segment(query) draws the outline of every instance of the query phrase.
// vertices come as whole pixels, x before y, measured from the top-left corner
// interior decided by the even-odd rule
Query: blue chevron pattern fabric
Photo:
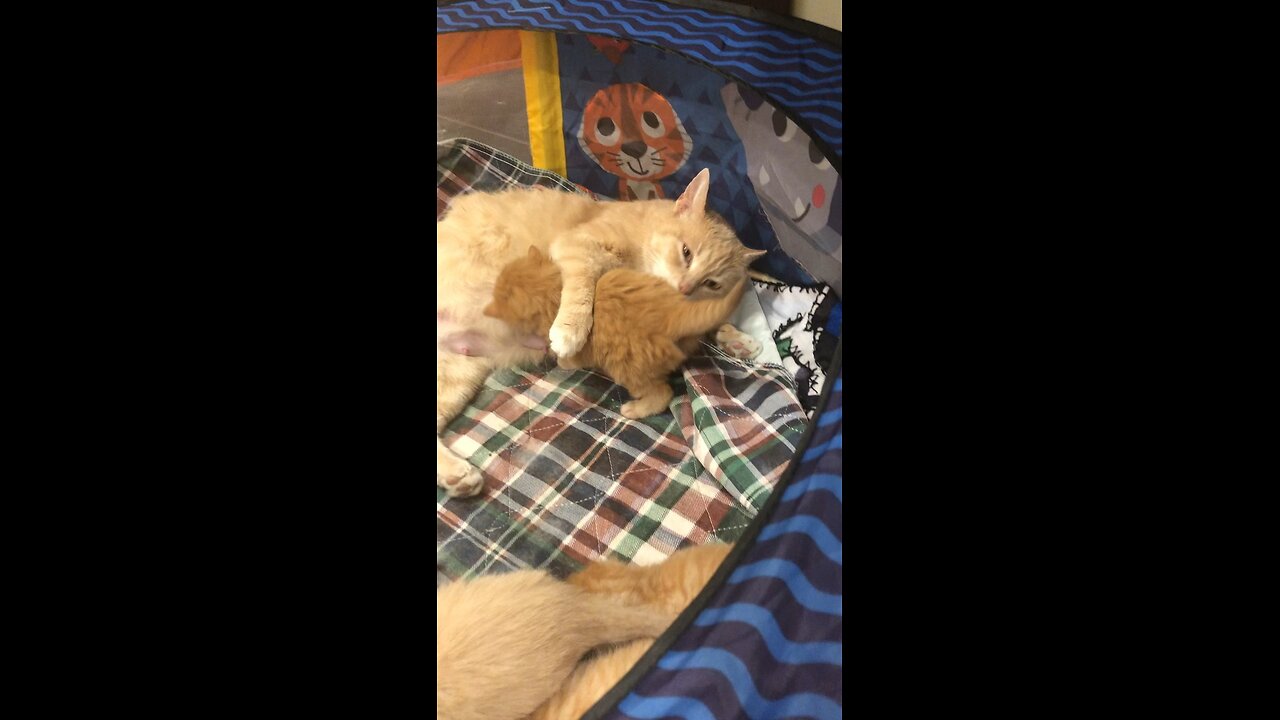
[[[809,37],[762,22],[728,14],[658,2],[630,2],[623,0],[469,0],[437,7],[437,33],[505,27],[594,34],[644,42],[674,50],[745,82],[809,125],[837,157],[842,157],[843,72],[841,51]]]
[[[822,720],[842,717],[842,376],[840,372],[797,469],[768,522],[724,584],[656,664],[605,717],[614,720],[705,720],[807,718]]]

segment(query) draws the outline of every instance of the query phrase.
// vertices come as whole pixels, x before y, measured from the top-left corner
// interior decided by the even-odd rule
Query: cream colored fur
[[[438,720],[522,720],[561,687],[584,655],[596,646],[657,637],[674,620],[674,614],[660,608],[627,604],[606,595],[590,593],[538,571],[520,571],[449,584],[437,592],[437,646],[436,711]]]
[[[723,283],[715,290],[704,283],[718,283],[741,244],[728,226],[705,209],[710,173],[703,169],[677,201],[663,200],[597,203],[584,196],[543,189],[518,189],[494,194],[475,193],[458,198],[437,226],[437,312],[448,316],[452,325],[481,333],[491,339],[487,357],[467,357],[437,348],[437,482],[452,496],[468,497],[481,491],[483,483],[479,471],[443,445],[438,434],[463,410],[493,368],[536,361],[546,356],[522,345],[522,338],[500,321],[482,315],[501,268],[534,247],[549,255],[562,270],[564,282],[559,312],[550,332],[550,350],[564,358],[581,350],[591,329],[596,281],[611,268],[628,267],[661,277],[675,288],[687,290],[692,300],[721,296],[730,289]]]
[[[578,720],[620,681],[653,644],[654,640],[645,639],[628,642],[606,650],[579,665],[565,682],[562,688],[530,716],[528,720]]]
[[[611,561],[594,563],[568,579],[569,583],[588,591],[630,604],[678,615],[699,593],[729,553],[731,545],[715,543],[678,551],[661,564],[641,567]],[[579,666],[556,693],[531,716],[529,720],[577,720],[620,680],[654,643],[650,638],[629,642],[590,658]]]

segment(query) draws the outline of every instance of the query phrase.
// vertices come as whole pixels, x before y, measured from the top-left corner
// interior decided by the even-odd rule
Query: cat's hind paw
[[[636,420],[656,414],[667,408],[664,407],[655,409],[642,401],[634,400],[621,404],[620,412],[625,418]]]
[[[674,396],[669,392],[648,395],[622,404],[619,412],[628,419],[637,420],[668,411],[670,399]]]
[[[458,498],[472,497],[480,492],[484,486],[483,478],[479,471],[468,463],[462,462],[446,468],[442,467],[438,468],[437,477],[437,484],[444,489],[447,495]]]
[[[715,336],[716,343],[720,350],[737,359],[748,360],[753,359],[761,353],[762,347],[760,343],[750,336],[736,329],[733,325],[726,323],[721,326]]]

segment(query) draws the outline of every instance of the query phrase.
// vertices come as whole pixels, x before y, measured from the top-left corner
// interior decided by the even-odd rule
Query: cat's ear
[[[676,201],[675,208],[675,215],[680,216],[691,214],[696,217],[704,214],[709,184],[709,169],[704,167],[695,177]]]
[[[742,252],[742,257],[749,263],[760,257],[761,257],[767,254],[767,250],[747,250]]]
[[[535,245],[530,245],[528,254],[528,258],[532,260],[538,260],[542,259],[543,255],[542,254]]]

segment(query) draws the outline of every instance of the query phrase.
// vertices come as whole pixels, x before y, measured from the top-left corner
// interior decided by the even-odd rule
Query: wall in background
[[[792,0],[792,15],[802,19],[829,27],[842,32],[842,7],[841,0]]]

